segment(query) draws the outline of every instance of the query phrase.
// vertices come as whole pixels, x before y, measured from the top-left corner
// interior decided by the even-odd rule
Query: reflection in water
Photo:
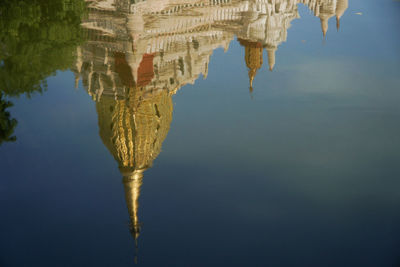
[[[0,145],[4,142],[12,142],[16,140],[16,138],[13,134],[15,128],[17,124],[17,123],[16,119],[12,118],[11,117],[10,112],[6,110],[13,105],[11,102],[4,99],[3,96],[2,92],[0,92]]]
[[[89,16],[82,24],[88,41],[77,49],[77,60],[74,69],[76,77],[76,87],[81,76],[85,88],[95,101],[99,121],[100,135],[105,145],[118,163],[122,175],[131,223],[131,231],[135,240],[139,237],[140,227],[138,216],[138,201],[144,171],[149,168],[160,152],[162,144],[167,135],[172,118],[172,95],[185,84],[192,83],[201,75],[207,77],[210,56],[216,48],[221,47],[227,50],[231,41],[237,36],[239,43],[245,48],[245,61],[249,70],[250,92],[257,72],[262,66],[264,47],[267,52],[269,68],[272,72],[275,65],[275,54],[279,45],[286,40],[291,21],[299,17],[297,7],[299,3],[307,5],[320,20],[323,36],[327,34],[329,17],[336,16],[338,28],[340,19],[348,5],[347,0],[255,0],[241,1],[229,0],[191,1],[173,0],[169,1],[153,0],[142,2],[115,0],[89,1]]]
[[[10,115],[5,109],[13,104],[3,98],[10,97],[17,97],[24,94],[29,97],[37,92],[42,92],[47,89],[46,78],[54,74],[58,70],[68,70],[76,59],[70,55],[82,41],[80,26],[81,20],[85,13],[85,4],[83,0],[54,0],[50,1],[44,0],[33,1],[27,0],[19,1],[2,1],[0,5],[0,128],[0,146],[3,141],[13,141],[17,138],[12,136],[17,123],[16,119],[10,119]]]
[[[127,95],[125,98],[115,99],[112,97],[103,97],[96,103],[96,107],[99,118],[100,135],[104,143],[119,164],[119,168],[123,176],[126,193],[126,198],[129,210],[132,226],[132,233],[136,239],[139,232],[139,226],[137,218],[137,200],[144,171],[152,165],[153,160],[157,157],[160,152],[162,143],[167,135],[172,118],[172,109],[173,109],[171,96],[165,91],[159,91],[145,96],[142,91],[136,86],[132,79],[131,83],[127,89]],[[129,67],[123,59],[118,67],[128,69]]]

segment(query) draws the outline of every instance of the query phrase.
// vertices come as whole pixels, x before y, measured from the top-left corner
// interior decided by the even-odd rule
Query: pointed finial
[[[79,81],[80,77],[78,73],[74,73],[75,79],[75,89],[77,89],[79,84]]]
[[[340,19],[343,15],[347,9],[348,7],[348,0],[337,0],[336,10],[335,10],[337,25],[337,29],[341,28],[340,27]]]
[[[132,172],[124,173],[123,168],[120,168],[121,172],[123,175],[123,181],[126,201],[128,209],[130,220],[130,231],[136,243],[140,233],[141,227],[138,216],[139,203],[140,189],[142,184],[143,174],[143,170],[135,170]]]
[[[249,90],[251,94],[253,91],[253,81],[255,77],[257,70],[253,68],[254,69],[250,69],[248,73],[249,79],[249,85],[250,83]]]
[[[340,28],[340,17],[336,16],[336,26],[338,32]]]
[[[276,47],[267,47],[266,50],[267,50],[268,62],[269,66],[269,70],[272,72],[274,68],[275,64],[275,53],[277,49]]]
[[[224,46],[224,53],[226,53],[228,51],[230,42],[226,42]]]
[[[322,18],[320,19],[321,23],[321,28],[323,33],[323,37],[325,38],[328,30],[328,19],[324,18]]]

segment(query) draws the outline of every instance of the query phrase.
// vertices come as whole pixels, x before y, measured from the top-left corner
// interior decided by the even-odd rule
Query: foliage
[[[0,143],[7,141],[14,141],[13,132],[17,124],[16,120],[11,118],[10,114],[6,109],[12,106],[11,102],[5,100],[5,96],[14,97],[24,94],[29,97],[35,92],[41,92],[47,89],[46,78],[54,74],[58,70],[66,70],[75,62],[74,54],[76,47],[82,42],[80,25],[85,9],[84,0],[1,0],[0,9]]]
[[[14,105],[10,102],[4,99],[2,94],[0,91],[0,145],[4,142],[11,141],[13,141],[12,142],[16,140],[16,136],[13,136],[13,132],[17,124],[16,120],[11,118],[10,114],[6,109]]]
[[[33,92],[46,89],[45,79],[49,76],[54,75],[57,70],[65,70],[69,68],[74,61],[74,52],[77,46],[81,41],[80,23],[85,9],[84,0],[3,0],[0,6],[0,90],[9,96],[17,96],[23,94],[30,96]]]

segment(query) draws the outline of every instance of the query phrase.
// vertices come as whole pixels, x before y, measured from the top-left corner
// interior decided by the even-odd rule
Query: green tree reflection
[[[78,44],[82,42],[80,23],[85,11],[85,4],[83,0],[3,0],[0,6],[0,92],[2,97],[17,97],[23,94],[29,97],[36,92],[41,92],[47,89],[46,78],[54,74],[58,70],[66,70],[75,62],[74,52]],[[10,124],[7,135],[11,136],[16,124],[15,120],[10,119],[10,114],[4,110],[13,104],[2,99],[0,113],[1,126]],[[10,139],[4,138],[0,142]]]
[[[14,104],[4,99],[2,94],[0,91],[0,145],[4,142],[13,141],[17,140],[16,139],[16,138],[13,134],[14,129],[16,126],[17,122],[16,120],[11,118],[10,114],[6,109]]]

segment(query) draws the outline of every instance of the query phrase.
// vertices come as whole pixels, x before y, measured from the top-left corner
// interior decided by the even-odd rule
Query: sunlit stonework
[[[214,50],[218,48],[228,49],[230,43],[236,37],[245,50],[245,60],[250,81],[250,91],[253,90],[253,81],[258,70],[262,67],[264,50],[266,50],[269,68],[272,71],[276,63],[276,52],[280,44],[286,41],[288,30],[293,20],[299,17],[297,4],[304,4],[320,19],[323,36],[327,34],[329,18],[336,16],[338,28],[340,19],[348,6],[347,0],[214,0],[207,1],[169,0],[149,0],[145,1],[119,0],[94,0],[88,1],[89,15],[82,25],[85,31],[87,42],[78,48],[76,64],[74,68],[77,86],[80,77],[86,90],[96,103],[100,135],[103,142],[118,163],[123,179],[130,218],[132,235],[137,239],[140,229],[138,217],[138,200],[144,171],[150,167],[160,152],[162,144],[169,130],[173,112],[172,95],[185,84],[194,83],[200,76],[207,77],[210,58]]]

